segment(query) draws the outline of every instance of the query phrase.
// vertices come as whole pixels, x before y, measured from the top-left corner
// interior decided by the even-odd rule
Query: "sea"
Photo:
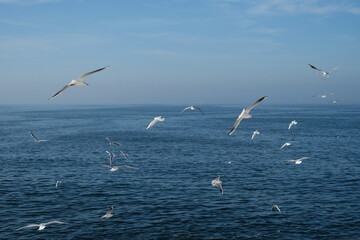
[[[232,136],[228,134],[238,116],[246,104],[224,105],[198,105],[205,113],[196,110],[179,113],[186,105],[98,105],[76,106],[68,105],[0,106],[0,239],[22,240],[47,239],[75,240],[90,239],[140,239],[311,239],[360,239],[360,106],[343,104],[283,105],[267,104],[263,102],[250,111],[254,118],[243,120]],[[126,168],[113,171],[103,165],[109,164],[109,157],[106,151],[114,153],[113,166],[127,165],[138,169]],[[46,223],[52,221],[60,221],[65,224],[51,224],[41,231],[34,227],[19,229],[30,224]],[[145,130],[149,123],[157,116],[165,116],[165,121],[156,123],[152,128]],[[219,176],[222,182],[223,194],[210,182]],[[37,144],[30,135],[29,130],[37,137],[48,141]],[[114,209],[112,218],[102,218],[112,205]],[[288,160],[310,157],[299,165]],[[121,146],[110,145],[106,138],[119,142]],[[294,119],[299,123],[288,130],[289,123]],[[279,149],[286,142],[291,142],[290,146]],[[128,154],[128,161],[122,156],[121,151]],[[261,132],[251,139],[254,130]],[[271,209],[276,204],[281,211]],[[56,188],[56,181],[62,181]]]

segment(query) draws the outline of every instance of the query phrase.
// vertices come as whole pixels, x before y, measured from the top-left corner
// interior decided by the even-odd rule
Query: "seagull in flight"
[[[110,66],[106,66],[106,67],[101,68],[84,74],[78,78],[73,80],[68,84],[64,86],[61,90],[56,93],[51,97],[48,99],[50,100],[58,96],[64,92],[67,89],[72,86],[83,86],[90,85],[83,80],[90,75],[108,68]]]
[[[110,209],[106,212],[107,213],[100,218],[109,218],[113,216],[112,212],[113,212],[114,207],[112,206],[111,205]]]
[[[220,179],[220,176],[216,177],[211,183],[213,187],[214,186],[218,187],[220,193],[223,194],[222,182]]]
[[[271,209],[271,211],[276,210],[280,212],[281,212],[281,211],[278,205],[273,205]]]
[[[109,156],[109,165],[112,166],[112,162],[116,155],[113,153],[106,150],[106,152]]]
[[[166,119],[161,116],[157,116],[159,117],[155,117],[149,124],[146,129],[147,130],[153,126],[159,121],[163,121]]]
[[[290,162],[294,162],[296,164],[301,164],[303,160],[309,159],[311,157],[304,157],[294,160],[284,160]]]
[[[179,113],[182,113],[188,110],[197,110],[195,109],[199,110],[203,115],[205,113],[198,107],[194,106],[190,106],[185,108]]]
[[[56,188],[58,188],[58,186],[63,182],[59,181],[56,181],[56,186],[55,184]]]
[[[253,117],[249,114],[252,109],[258,104],[267,98],[267,96],[264,96],[258,100],[250,106],[247,108],[242,110],[241,114],[240,114],[235,123],[230,131],[228,135],[232,135],[240,123],[242,119],[250,118]]]
[[[256,135],[260,134],[261,133],[257,130],[255,130],[252,135],[251,140],[253,140],[254,139]]]
[[[29,131],[30,134],[33,138],[35,142],[35,143],[40,144],[38,143],[49,141],[47,140],[41,140],[36,137],[33,133],[32,131]]]
[[[322,73],[324,81],[325,80],[330,76],[330,73],[338,69],[338,66],[334,68],[327,72],[319,69],[316,67],[310,64],[307,65],[309,66],[313,69],[319,71],[321,73]]]
[[[299,123],[295,120],[291,121],[291,122],[288,127],[289,131],[290,130],[292,126],[297,124]]]
[[[109,142],[110,147],[112,145],[117,146],[121,146],[121,144],[120,143],[111,141],[110,139],[106,137],[106,138]]]
[[[46,225],[55,224],[65,224],[64,222],[56,221],[49,221],[51,222],[36,224],[30,224],[25,226],[18,229],[17,230],[17,231],[23,229],[33,227],[38,227],[38,230],[42,230],[45,229]]]
[[[279,150],[282,150],[283,148],[291,145],[291,142],[287,142],[285,143],[281,146]]]
[[[314,97],[319,97],[323,99],[327,98],[329,96],[336,95],[333,93],[330,93],[326,94],[321,94],[313,96]]]

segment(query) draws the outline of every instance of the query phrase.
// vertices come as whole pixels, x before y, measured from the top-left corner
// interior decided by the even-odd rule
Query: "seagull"
[[[35,142],[35,143],[40,144],[38,143],[49,141],[47,140],[41,140],[36,137],[31,130],[30,132],[29,130],[30,135],[34,138]]]
[[[56,221],[49,221],[51,222],[36,224],[30,224],[25,226],[18,229],[16,230],[20,230],[26,228],[34,227],[38,227],[38,230],[42,230],[45,229],[46,225],[55,224],[65,224],[64,222]]]
[[[329,96],[336,95],[333,93],[330,93],[326,94],[322,94],[312,96],[314,97],[319,97],[323,99],[327,98]]]
[[[295,120],[291,121],[291,122],[288,127],[289,131],[290,129],[293,125],[295,125],[299,123]]]
[[[106,137],[106,138],[109,142],[110,147],[112,145],[122,146],[121,145],[120,143],[111,141],[110,139]]]
[[[261,133],[257,130],[255,130],[252,135],[251,140],[254,139],[255,136]]]
[[[103,70],[109,67],[110,66],[107,66],[102,68],[86,73],[78,78],[73,80],[68,84],[65,86],[59,91],[51,97],[48,99],[50,100],[56,97],[61,94],[67,89],[72,86],[83,86],[90,85],[84,81],[85,78],[92,74]]]
[[[114,207],[112,206],[111,205],[110,209],[106,212],[107,213],[100,218],[109,218],[113,216],[112,212],[113,212]]]
[[[334,68],[327,72],[324,71],[319,69],[314,66],[310,64],[307,65],[311,67],[311,68],[320,72],[323,74],[323,79],[326,80],[330,75],[330,73],[336,70],[337,70],[338,66]]]
[[[139,168],[129,166],[127,165],[116,166],[108,165],[102,165],[103,167],[107,167],[111,169],[109,170],[113,172],[123,168],[137,169]]]
[[[56,189],[59,185],[59,184],[63,183],[61,181],[57,181],[55,187],[56,185]]]
[[[287,142],[285,143],[281,146],[279,150],[282,150],[283,148],[291,145],[291,142]]]
[[[220,179],[220,176],[218,176],[218,177],[213,180],[212,180],[211,184],[213,185],[211,186],[215,186],[218,187],[221,194],[223,194],[222,182]]]
[[[187,110],[194,110],[198,109],[203,115],[205,113],[198,107],[194,106],[190,106],[185,108],[179,113],[182,113],[186,111]]]
[[[159,117],[155,117],[149,124],[146,129],[147,130],[153,126],[159,121],[163,121],[166,119],[161,116],[157,116]]]
[[[284,161],[295,162],[295,164],[301,164],[303,160],[308,159],[311,157],[304,157],[294,160],[286,160]]]
[[[127,160],[130,160],[128,158],[128,154],[122,151],[120,151],[123,157]]]
[[[273,205],[271,209],[271,211],[276,210],[280,212],[281,212],[281,211],[278,205]]]
[[[240,123],[242,119],[250,118],[252,117],[249,113],[255,106],[267,98],[267,96],[264,96],[258,100],[249,107],[247,109],[243,109],[241,113],[237,119],[235,123],[230,131],[228,135],[232,135]]]

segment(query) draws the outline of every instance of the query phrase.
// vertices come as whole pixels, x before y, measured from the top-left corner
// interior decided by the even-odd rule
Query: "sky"
[[[230,104],[251,103],[263,96],[269,96],[268,101],[275,104],[324,103],[323,99],[312,97],[319,94],[335,93],[334,97],[343,99],[343,103],[360,104],[360,1],[354,0],[150,0],[102,0],[0,0],[0,104],[155,104]],[[50,97],[72,80],[85,73],[109,65],[110,67],[87,78],[88,87],[71,87],[58,97],[49,101]],[[321,78],[321,74],[310,68],[307,63],[327,71],[339,65],[327,81]]]

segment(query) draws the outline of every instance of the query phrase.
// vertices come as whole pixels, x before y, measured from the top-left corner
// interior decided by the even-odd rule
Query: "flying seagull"
[[[294,162],[296,164],[301,164],[303,160],[309,159],[311,157],[304,157],[294,160],[284,160],[290,162]]]
[[[203,115],[205,113],[198,107],[194,106],[190,106],[185,108],[179,113],[182,113],[186,111],[187,110],[197,110],[195,109],[199,110]]]
[[[278,205],[273,205],[271,209],[271,211],[276,210],[280,212],[281,212],[281,211]]]
[[[110,209],[106,212],[107,213],[100,218],[109,218],[113,216],[112,212],[113,212],[114,207],[112,206],[111,205]]]
[[[38,227],[38,230],[42,230],[45,229],[46,225],[55,224],[65,224],[64,222],[56,221],[49,221],[51,222],[36,224],[30,224],[25,226],[18,229],[16,230],[19,230],[32,227]]]
[[[235,123],[230,131],[228,135],[232,135],[240,123],[242,119],[250,118],[253,117],[249,114],[252,109],[258,104],[267,98],[267,96],[264,96],[258,100],[249,107],[245,109],[243,109],[241,113],[237,119]]]
[[[291,145],[291,142],[287,142],[285,143],[281,146],[279,150],[282,150],[283,148]]]
[[[56,181],[56,186],[55,184],[56,188],[58,188],[58,186],[63,182],[59,181]]]
[[[110,139],[106,137],[106,138],[109,142],[110,147],[112,145],[121,146],[121,144],[120,143],[111,141]]]
[[[297,124],[299,123],[295,120],[291,121],[291,122],[288,127],[289,131],[290,130],[292,126]]]
[[[114,158],[116,155],[113,153],[106,150],[106,152],[109,156],[109,165],[112,166],[112,162]]]
[[[147,130],[153,126],[159,121],[163,121],[166,119],[161,116],[157,116],[159,117],[155,117],[149,124],[146,129]]]
[[[307,65],[309,66],[313,69],[319,71],[321,73],[322,73],[324,81],[325,80],[329,77],[331,72],[335,71],[338,67],[336,67],[327,72],[319,69],[316,67],[310,64]]]
[[[29,131],[30,134],[33,138],[36,144],[37,143],[38,144],[42,142],[49,141],[47,140],[41,140],[36,137],[33,133],[32,131]]]
[[[318,97],[324,99],[328,97],[329,96],[336,95],[333,93],[330,93],[326,94],[322,94],[312,96],[314,97]]]
[[[50,100],[56,97],[61,94],[67,89],[72,86],[83,86],[90,85],[83,80],[90,75],[103,70],[109,67],[110,66],[107,66],[87,73],[86,73],[78,78],[73,80],[68,84],[65,86],[59,91],[51,97],[48,99]]]
[[[261,133],[257,130],[255,130],[252,135],[251,140],[254,139],[255,136]]]
[[[220,176],[216,177],[211,183],[213,187],[214,186],[218,187],[220,193],[223,194],[222,182],[220,179]]]

